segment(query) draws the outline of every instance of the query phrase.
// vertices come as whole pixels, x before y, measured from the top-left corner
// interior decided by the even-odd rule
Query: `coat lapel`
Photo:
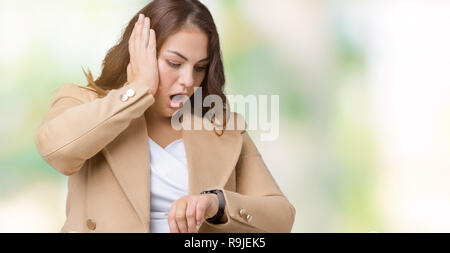
[[[214,188],[221,188],[225,186],[238,160],[241,151],[242,143],[242,135],[237,131],[227,131],[221,136],[216,135],[215,130],[183,130],[183,137],[185,145],[189,176],[189,195],[193,195],[200,194],[201,191]]]
[[[150,185],[150,171],[149,167],[150,161],[149,155],[148,136],[146,128],[145,118],[142,116],[132,121],[127,129],[126,129],[117,137],[103,149],[103,153],[121,187],[136,211],[143,224],[148,224],[150,217]]]
[[[147,225],[150,219],[150,166],[148,137],[145,117],[141,116],[130,123],[129,127],[122,132],[118,137],[105,147],[103,153],[120,185],[136,211],[143,224]],[[238,160],[242,145],[242,137],[239,131],[227,131],[221,136],[217,136],[214,130],[201,129],[203,130],[183,130],[183,138],[185,146],[188,169],[189,184],[188,194],[191,195],[199,194],[201,191],[214,188],[221,188],[225,186]]]

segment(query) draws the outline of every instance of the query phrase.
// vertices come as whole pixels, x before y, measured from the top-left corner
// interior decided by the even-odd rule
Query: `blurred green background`
[[[260,142],[260,131],[249,131],[266,163],[283,191],[298,211],[292,232],[450,232],[450,190],[450,87],[448,73],[450,62],[450,38],[448,34],[450,1],[286,0],[276,2],[265,0],[204,0],[214,17],[219,31],[225,64],[227,94],[274,94],[280,96],[280,132],[277,141]],[[0,0],[0,140],[0,232],[58,232],[65,220],[65,199],[67,191],[67,178],[45,163],[38,154],[34,141],[34,134],[59,87],[66,82],[87,85],[80,67],[89,67],[97,78],[105,52],[116,43],[124,27],[135,13],[149,1],[90,0],[40,1]]]

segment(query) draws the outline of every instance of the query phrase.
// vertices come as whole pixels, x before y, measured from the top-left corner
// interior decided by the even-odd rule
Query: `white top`
[[[169,233],[170,231],[168,223],[168,215],[171,206],[174,201],[183,196],[188,194],[188,173],[184,143],[182,138],[171,143],[165,148],[163,148],[149,137],[150,157],[150,167],[151,171],[150,175],[151,204],[150,217],[150,233]]]

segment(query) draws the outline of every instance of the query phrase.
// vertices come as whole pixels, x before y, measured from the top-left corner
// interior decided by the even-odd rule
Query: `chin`
[[[165,113],[164,114],[165,117],[167,117],[171,118],[177,111],[177,109],[168,107]]]

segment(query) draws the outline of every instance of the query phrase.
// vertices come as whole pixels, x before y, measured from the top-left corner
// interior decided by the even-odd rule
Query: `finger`
[[[142,17],[140,23],[139,32],[138,30],[139,34],[139,41],[138,39],[139,47],[142,48],[143,48],[144,31],[145,19],[145,15],[142,14]]]
[[[135,40],[136,29],[138,21],[137,20],[134,26],[128,42],[130,57],[130,59],[134,59],[135,45],[134,39]]]
[[[180,233],[180,232],[177,225],[175,218],[176,202],[173,202],[173,203],[170,209],[168,216],[168,220],[169,228],[171,233]]]
[[[148,49],[155,49],[156,51],[156,35],[154,30],[152,29],[150,29],[149,36]]]
[[[201,223],[205,215],[207,205],[206,201],[200,200],[199,200],[196,207],[196,218],[197,224]]]
[[[186,201],[180,201],[177,205],[177,207],[175,213],[175,218],[178,228],[181,233],[186,233],[188,232],[187,228],[186,213],[186,208],[187,204]]]
[[[142,32],[142,42],[140,43],[143,43],[142,48],[146,48],[148,47],[149,37],[150,21],[148,17],[146,17],[144,21],[144,24]]]
[[[195,233],[197,232],[196,225],[197,227],[196,214],[195,215],[197,203],[197,198],[192,198],[192,200],[188,202],[188,205],[186,211],[186,216],[188,227],[188,232],[191,233]]]
[[[136,26],[135,42],[135,49],[138,50],[140,49],[141,39],[142,30],[143,26],[143,22],[142,22],[144,18],[143,19],[143,14],[139,14],[139,17],[138,22]]]
[[[138,19],[135,24],[133,30],[132,34],[130,38],[130,45],[131,43],[130,47],[132,48],[133,57],[132,55],[134,61],[135,57],[136,47],[136,37],[139,21],[139,19]]]
[[[148,49],[154,48],[156,45],[156,38],[154,29],[151,29],[149,31],[149,41],[148,46],[147,44]],[[151,20],[149,17],[149,27],[151,28]]]

